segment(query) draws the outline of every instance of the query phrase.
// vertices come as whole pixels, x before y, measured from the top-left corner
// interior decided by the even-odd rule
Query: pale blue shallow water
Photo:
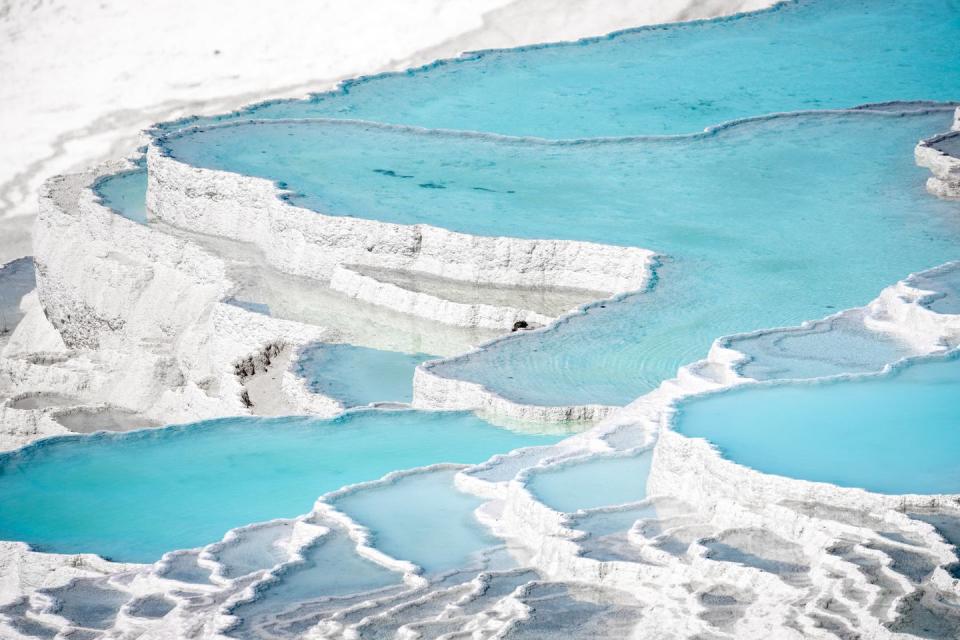
[[[646,497],[646,482],[652,460],[652,450],[628,457],[596,457],[585,461],[548,468],[531,474],[528,486],[531,493],[538,499],[557,511],[568,512],[640,501]]]
[[[421,363],[436,357],[425,354],[410,354],[373,349],[346,344],[334,344],[318,343],[303,350],[295,366],[296,373],[305,379],[311,391],[335,398],[347,407],[361,406],[376,402],[408,403],[412,401],[412,381],[415,368]]]
[[[786,4],[759,14],[709,22],[642,29],[578,43],[492,52],[465,60],[430,65],[424,70],[391,74],[347,84],[343,90],[321,94],[308,101],[275,102],[217,118],[195,119],[192,123],[254,118],[336,117],[441,128],[560,138],[694,132],[727,120],[773,112],[850,107],[866,103],[899,100],[957,100],[960,83],[960,9],[954,0],[811,0]]]
[[[140,223],[145,224],[147,219],[145,199],[147,188],[147,172],[145,168],[141,168],[116,174],[99,180],[93,185],[94,192],[101,198],[104,205],[123,216]]]
[[[389,485],[346,495],[334,501],[334,506],[371,531],[374,546],[392,557],[409,561],[421,567],[427,575],[465,567],[477,559],[477,554],[500,544],[474,517],[473,511],[485,501],[480,498],[458,491],[453,484],[456,470],[449,469],[406,476]]]
[[[67,553],[92,552],[123,561],[155,561],[165,552],[218,541],[227,530],[249,523],[308,512],[318,496],[348,484],[377,479],[388,472],[442,462],[476,463],[516,447],[554,442],[556,437],[520,434],[497,428],[469,414],[363,411],[326,421],[302,418],[264,419],[231,418],[192,425],[120,434],[54,438],[0,457],[0,539],[23,540],[43,550]]]
[[[171,154],[192,164],[283,180],[294,191],[293,202],[325,212],[403,223],[427,223],[474,234],[577,239],[650,248],[664,255],[654,290],[614,303],[602,303],[543,332],[515,334],[477,353],[434,366],[441,375],[477,382],[514,401],[545,405],[592,403],[623,405],[673,375],[679,366],[704,356],[715,337],[796,323],[867,303],[883,288],[908,274],[957,257],[960,223],[955,204],[933,199],[923,188],[928,172],[913,165],[912,151],[918,139],[949,128],[952,112],[945,110],[931,113],[879,113],[811,114],[753,121],[709,135],[664,139],[553,144],[391,129],[336,122],[259,123],[215,128],[168,140]]]
[[[956,353],[949,357],[911,364],[889,375],[851,381],[747,387],[689,401],[682,405],[674,429],[688,436],[705,438],[718,446],[725,458],[768,473],[891,494],[910,493],[960,493],[960,392],[960,357]]]

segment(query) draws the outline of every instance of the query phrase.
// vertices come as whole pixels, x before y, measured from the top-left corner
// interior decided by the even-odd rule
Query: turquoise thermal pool
[[[94,185],[94,191],[101,199],[104,205],[123,216],[137,222],[145,224],[147,222],[145,196],[147,188],[147,176],[146,169],[141,168],[116,174],[102,178]]]
[[[435,357],[425,354],[408,354],[374,349],[345,344],[317,343],[304,349],[294,367],[297,374],[305,379],[310,391],[334,398],[347,407],[361,406],[378,402],[410,403],[412,399],[412,380],[416,366]]]
[[[165,143],[173,156],[190,164],[283,180],[293,192],[292,202],[327,213],[406,223],[422,222],[472,234],[577,239],[649,248],[663,255],[655,284],[648,292],[594,305],[542,332],[513,334],[478,352],[430,366],[439,375],[476,382],[511,400],[537,405],[598,404],[623,405],[674,375],[678,367],[704,356],[714,338],[729,334],[800,323],[868,302],[884,287],[912,272],[955,258],[960,221],[952,204],[931,197],[923,188],[927,173],[912,163],[915,141],[950,127],[952,109],[925,112],[856,112],[799,115],[751,121],[709,134],[677,138],[551,143],[393,129],[351,123],[315,122],[238,124],[173,136]]]
[[[580,42],[495,51],[432,64],[422,69],[348,82],[341,90],[317,95],[309,100],[265,103],[225,116],[174,122],[166,126],[245,119],[335,117],[445,129],[557,138],[691,133],[725,121],[767,113],[814,109],[846,108],[868,103],[904,100],[955,100],[960,82],[960,42],[956,3],[951,0],[803,0],[779,4],[771,10],[719,20],[639,29]]]
[[[66,553],[93,552],[116,560],[148,562],[156,560],[165,552],[218,541],[227,530],[249,523],[307,513],[318,496],[349,484],[377,479],[389,472],[442,462],[475,463],[518,447],[553,442],[559,438],[522,434],[496,428],[471,415],[456,413],[388,412],[372,410],[350,413],[334,420],[288,418],[267,420],[232,418],[185,426],[118,434],[53,438],[0,457],[0,539],[23,540],[42,550]]]
[[[675,429],[686,436],[705,438],[717,446],[725,458],[768,473],[885,493],[960,493],[960,403],[960,358],[956,353],[946,358],[915,362],[882,376],[832,382],[751,386],[698,398],[681,405]]]

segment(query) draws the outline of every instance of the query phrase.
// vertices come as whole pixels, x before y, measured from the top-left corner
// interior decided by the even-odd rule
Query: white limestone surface
[[[93,171],[52,180],[44,190],[36,233],[37,296],[28,296],[22,305],[26,314],[5,348],[1,362],[9,369],[10,393],[42,389],[35,386],[43,376],[58,378],[82,371],[83,378],[54,390],[74,396],[78,406],[104,404],[164,423],[250,413],[242,398],[243,390],[235,366],[272,343],[294,347],[324,338],[325,328],[263,316],[222,302],[233,288],[222,259],[189,241],[127,219],[102,206],[91,188],[98,176],[123,167],[116,162]],[[310,408],[295,403],[307,399],[315,410],[325,404],[328,415],[331,403],[314,396],[290,398],[291,412],[310,412]],[[27,420],[46,425],[38,413]],[[283,393],[278,379],[276,393]],[[37,429],[38,436],[51,430]]]
[[[960,132],[960,106],[954,112],[954,120],[951,131],[937,135],[919,142],[915,149],[915,160],[918,165],[929,169],[933,175],[927,182],[927,190],[934,195],[944,198],[955,198],[960,197],[960,140],[957,136]],[[937,144],[949,139],[950,148],[957,149],[956,153],[948,153],[943,150],[943,144]]]
[[[950,154],[936,147],[949,140],[954,142],[960,151],[960,131],[953,131],[920,141],[915,148],[915,160],[918,165],[929,169],[933,175],[926,182],[927,189],[931,194],[944,198],[960,198],[960,157],[956,154]]]

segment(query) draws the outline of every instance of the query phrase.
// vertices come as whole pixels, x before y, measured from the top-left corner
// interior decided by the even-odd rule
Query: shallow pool
[[[594,457],[584,461],[554,466],[531,474],[528,486],[531,493],[539,500],[558,511],[570,512],[642,501],[646,496],[646,484],[652,460],[652,451],[647,451],[629,457],[615,456]]]
[[[725,458],[768,473],[891,494],[910,493],[960,493],[960,403],[960,358],[956,353],[950,357],[921,362],[896,370],[893,374],[849,381],[747,387],[690,401],[682,406],[674,428],[687,436],[705,438],[717,445]]]
[[[442,469],[434,471],[406,476],[393,483],[346,495],[333,501],[333,505],[371,532],[373,545],[391,557],[409,561],[421,567],[427,575],[463,568],[476,564],[480,553],[501,544],[472,514],[483,502],[481,498],[461,492],[454,487],[455,469]]]
[[[348,484],[377,479],[388,472],[441,462],[475,463],[517,447],[556,441],[555,437],[519,434],[498,428],[470,415],[459,413],[386,412],[373,410],[351,413],[329,421],[302,418],[264,419],[231,418],[191,425],[119,434],[54,438],[0,457],[0,538],[27,541],[39,549],[66,553],[93,552],[117,560],[146,562],[158,559],[163,552],[216,542],[228,529],[249,523],[308,512],[318,496]]]
[[[112,210],[129,219],[143,224],[147,222],[146,204],[145,203],[147,187],[147,172],[144,167],[136,170],[126,171],[100,179],[93,186],[94,192],[100,197],[103,204]]]
[[[295,373],[305,379],[311,391],[334,398],[347,407],[361,406],[377,402],[408,403],[412,401],[413,375],[418,364],[436,357],[425,354],[412,354],[374,349],[346,344],[317,343],[304,349],[294,366]]]

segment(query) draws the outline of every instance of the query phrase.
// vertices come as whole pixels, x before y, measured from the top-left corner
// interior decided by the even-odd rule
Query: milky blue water
[[[428,223],[473,234],[563,238],[647,247],[664,255],[653,291],[593,307],[545,332],[515,334],[479,352],[435,366],[440,375],[477,382],[514,401],[544,405],[580,403],[624,404],[673,376],[679,366],[705,356],[712,341],[722,335],[795,324],[869,302],[884,287],[910,273],[957,257],[960,221],[955,204],[933,198],[923,189],[928,172],[913,165],[912,151],[919,138],[950,128],[950,109],[931,113],[870,113],[822,114],[754,121],[709,135],[677,138],[556,144],[388,129],[347,123],[314,122],[249,124],[216,128],[168,140],[171,154],[192,164],[287,181],[295,202],[323,212],[404,223]]]
[[[616,505],[640,501],[646,497],[646,483],[652,459],[652,450],[628,457],[596,457],[585,461],[564,465],[560,465],[532,473],[527,487],[536,498],[556,510],[566,512]]]
[[[334,501],[332,505],[371,531],[373,545],[391,557],[409,561],[421,567],[428,575],[460,568],[476,563],[479,552],[500,544],[472,513],[485,501],[478,497],[460,492],[454,485],[455,469],[448,469],[404,477],[389,485],[349,494]]]
[[[957,100],[960,83],[960,11],[955,0],[811,0],[787,4],[761,14],[702,23],[649,28],[579,43],[494,52],[464,60],[431,65],[425,70],[383,75],[372,80],[349,83],[343,90],[316,96],[312,100],[274,103],[233,114],[225,119],[335,117],[452,129],[559,138],[693,132],[727,120],[766,113],[811,109],[839,108],[890,100]]]
[[[232,418],[184,426],[127,433],[51,439],[0,457],[0,539],[23,540],[40,549],[64,553],[93,552],[118,560],[148,562],[173,549],[192,547],[218,541],[228,529],[249,523],[308,512],[318,496],[348,484],[376,479],[390,471],[443,462],[475,463],[520,446],[554,442],[556,437],[518,434],[495,427],[469,414],[365,411],[326,421],[303,418],[261,419]]]
[[[346,407],[361,406],[376,402],[408,403],[412,401],[412,382],[414,371],[419,364],[436,357],[425,354],[410,354],[360,347],[354,345],[317,343],[304,349],[295,365],[296,374],[306,379],[309,390],[337,399]]]
[[[147,188],[147,172],[145,168],[120,173],[98,180],[93,187],[94,191],[101,199],[104,205],[116,212],[136,222],[145,224],[147,220],[145,199]]]
[[[718,446],[724,457],[764,472],[886,493],[960,493],[960,402],[960,357],[954,356],[910,365],[890,375],[853,381],[747,387],[690,401],[682,406],[674,429],[688,436],[705,438]]]

